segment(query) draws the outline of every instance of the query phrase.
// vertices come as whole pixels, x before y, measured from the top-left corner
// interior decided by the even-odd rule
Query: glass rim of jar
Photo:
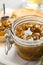
[[[32,40],[34,41],[26,40],[22,39],[15,35],[14,30],[18,24],[19,25],[21,23],[23,23],[23,21],[28,21],[26,20],[31,21],[36,21],[40,23],[40,22],[43,23],[43,17],[36,15],[28,15],[20,17],[19,17],[13,22],[12,27],[13,37],[16,43],[19,42],[17,43],[21,45],[32,46],[41,46],[39,45],[43,43],[43,38],[39,40]]]

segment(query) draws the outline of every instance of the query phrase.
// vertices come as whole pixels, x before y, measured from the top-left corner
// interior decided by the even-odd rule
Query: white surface
[[[5,47],[3,46],[1,47],[0,48],[0,62],[1,62],[7,65],[37,65],[38,62],[33,61],[35,62],[30,62],[22,59],[22,58],[17,55],[15,48],[15,47],[14,45],[10,51],[9,51],[8,55],[5,55]]]
[[[5,11],[6,11],[6,15],[7,15],[11,16],[13,11],[14,11],[14,9],[8,8],[6,8]]]
[[[8,8],[13,8],[14,9],[19,8],[22,3],[22,0],[0,0],[0,9],[2,9],[2,4],[5,3],[7,9]]]
[[[0,0],[0,10],[2,10],[3,6],[2,6],[4,2],[6,6],[6,8],[17,9],[15,8],[25,7],[26,3],[27,0]],[[41,7],[40,10],[43,11],[43,2],[40,7]],[[27,4],[27,6],[28,6],[28,5]]]

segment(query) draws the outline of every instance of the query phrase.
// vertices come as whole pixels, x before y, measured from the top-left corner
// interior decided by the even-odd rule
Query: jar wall
[[[43,45],[36,47],[29,47],[23,46],[16,44],[14,45],[16,45],[16,49],[19,56],[26,60],[32,61],[39,60],[43,54]]]

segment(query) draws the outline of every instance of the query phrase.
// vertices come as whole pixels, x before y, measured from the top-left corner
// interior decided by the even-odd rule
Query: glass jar
[[[43,56],[43,39],[39,39],[39,40],[24,40],[24,39],[22,39],[17,36],[16,37],[15,31],[17,26],[19,26],[21,24],[28,21],[29,22],[30,21],[32,22],[33,21],[39,22],[43,24],[43,18],[39,16],[36,16],[36,15],[31,15],[29,16],[27,15],[27,16],[23,16],[23,17],[21,17],[15,20],[15,22],[13,22],[13,24],[12,24],[12,30],[9,33],[7,32],[8,36],[6,37],[6,40],[8,39],[9,40],[8,38],[10,37],[8,37],[9,36],[9,33],[12,34],[10,36],[12,36],[13,40],[15,42],[14,44],[15,44],[17,52],[20,57],[22,57],[23,59],[26,59],[26,60],[33,61],[33,60],[37,60],[40,59]],[[8,30],[7,30],[8,31]],[[11,44],[11,43],[10,43]]]
[[[4,33],[5,28],[9,28],[9,26],[7,22],[7,21],[9,17],[7,16],[3,16],[2,18],[1,16],[0,23],[0,43],[4,43],[5,41],[5,31]]]

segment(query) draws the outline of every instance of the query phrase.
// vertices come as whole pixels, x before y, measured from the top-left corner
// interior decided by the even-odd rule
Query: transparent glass
[[[33,15],[31,16],[25,16],[21,17],[16,20],[15,21],[12,25],[12,31],[13,35],[12,35],[15,42],[16,48],[18,55],[24,59],[29,60],[36,60],[41,59],[39,58],[43,56],[43,39],[34,41],[33,39],[33,41],[25,40],[20,38],[15,35],[15,30],[18,25],[24,22],[29,21],[27,22],[31,21],[35,21],[38,22],[43,23],[43,18],[39,16]]]
[[[0,44],[1,46],[3,42],[4,44],[5,40],[4,31],[1,30],[1,27],[3,29],[5,27],[2,26],[1,17],[3,17],[4,16],[3,11],[3,5],[1,6],[0,4]]]
[[[7,21],[9,17],[9,16],[6,15],[5,17],[5,13],[6,14],[3,7],[3,4],[1,8],[0,6],[0,46],[3,42],[4,44],[6,40],[5,37],[5,32],[4,31],[6,27],[8,28],[9,27]]]

